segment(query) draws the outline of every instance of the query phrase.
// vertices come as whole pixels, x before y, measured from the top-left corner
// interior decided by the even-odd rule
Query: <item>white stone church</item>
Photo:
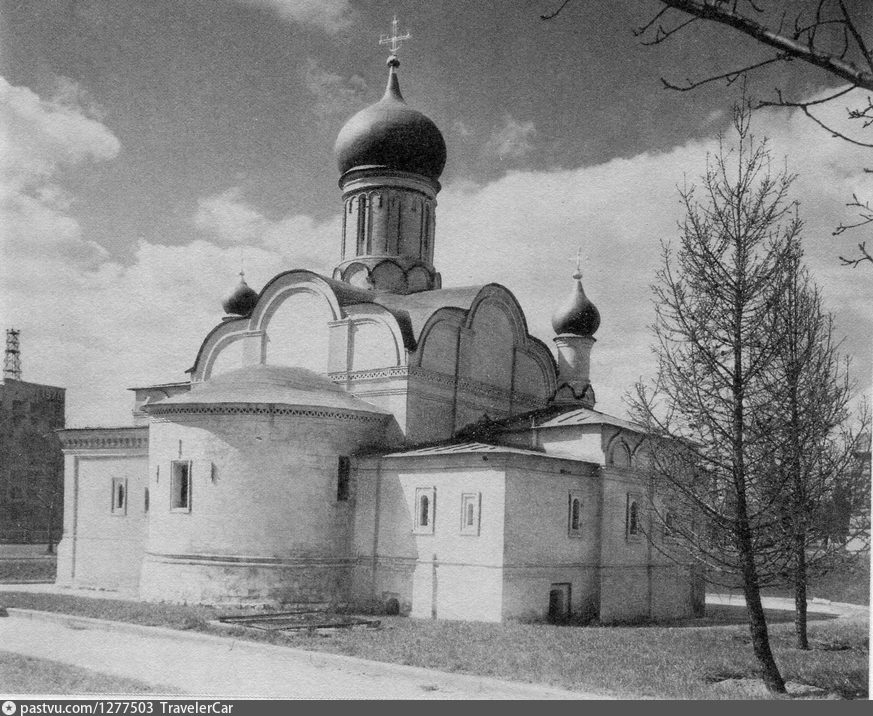
[[[68,429],[60,432],[65,454],[65,526],[57,563],[59,585],[116,590],[148,600],[189,603],[342,606],[396,611],[416,617],[470,620],[596,618],[606,621],[687,616],[702,610],[703,585],[695,568],[663,555],[673,538],[660,517],[669,512],[645,480],[642,432],[631,423],[596,411],[588,360],[601,317],[575,274],[568,301],[553,316],[558,362],[546,345],[528,333],[524,312],[509,289],[496,283],[446,289],[433,262],[438,180],[447,158],[444,139],[432,120],[407,105],[400,92],[396,57],[390,57],[386,94],[346,122],[335,145],[343,207],[340,261],[329,278],[301,268],[278,274],[257,294],[243,280],[224,304],[226,315],[204,339],[184,382],[136,388],[132,426]]]

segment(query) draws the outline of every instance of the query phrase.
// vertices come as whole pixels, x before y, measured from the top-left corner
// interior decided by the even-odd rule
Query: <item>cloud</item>
[[[237,186],[201,199],[191,219],[199,238],[181,247],[141,242],[129,265],[121,265],[83,234],[74,186],[62,184],[60,167],[113,159],[121,148],[109,129],[69,99],[42,101],[29,90],[0,84],[0,116],[12,162],[4,160],[0,225],[4,233],[3,321],[22,329],[24,378],[68,387],[68,425],[129,423],[132,400],[128,386],[183,379],[204,337],[221,319],[220,301],[234,286],[243,248],[247,281],[257,290],[279,272],[299,266],[327,274],[339,258],[340,216],[322,222],[304,214],[268,215]],[[570,290],[576,249],[582,245],[585,289],[603,315],[592,357],[592,377],[600,408],[621,415],[623,395],[639,377],[654,372],[648,328],[653,316],[649,286],[659,265],[660,240],[676,237],[682,210],[675,187],[686,177],[692,182],[704,172],[706,154],[717,147],[714,140],[692,142],[670,150],[560,171],[512,171],[484,185],[462,180],[448,184],[440,194],[435,262],[447,287],[495,281],[505,284],[519,298],[532,332],[551,345],[550,313]],[[871,373],[871,283],[868,271],[841,268],[835,256],[855,239],[836,242],[830,235],[853,191],[873,197],[873,177],[863,174],[856,148],[827,136],[797,112],[773,111],[756,116],[756,132],[770,136],[776,167],[788,153],[790,168],[800,173],[795,189],[806,224],[805,243],[808,259],[856,359],[857,374],[865,380]]]
[[[339,262],[339,218],[320,223],[305,215],[291,215],[274,220],[266,217],[244,199],[240,187],[233,187],[221,193],[201,199],[194,220],[196,227],[221,245],[253,246],[273,252],[288,262],[287,267],[299,267],[329,274],[335,264]]]
[[[368,94],[368,85],[360,75],[354,75],[349,78],[324,70],[315,59],[310,58],[301,72],[306,88],[315,99],[311,107],[317,116],[347,115],[364,104]]]
[[[85,162],[110,160],[120,152],[120,143],[108,128],[88,115],[98,110],[91,102],[86,110],[76,103],[85,94],[72,81],[61,78],[57,83],[61,93],[45,101],[28,88],[11,86],[5,79],[0,78],[0,171],[0,224],[3,234],[3,259],[0,271],[5,288],[41,280],[47,261],[58,261],[80,268],[94,267],[107,257],[105,250],[97,244],[84,238],[79,223],[71,212],[75,197],[59,183],[58,177],[63,169]]]
[[[120,142],[101,122],[88,116],[89,111],[76,104],[76,85],[68,80],[63,81],[61,94],[49,100],[43,100],[28,88],[11,86],[5,79],[0,78],[0,125],[3,129],[0,143],[3,159],[1,171],[4,185],[12,183],[18,188],[27,188],[45,181],[58,171],[61,166],[89,160],[101,161],[115,157],[120,149]]]
[[[342,30],[350,26],[352,20],[349,0],[235,0],[244,5],[258,7],[274,11],[280,18],[294,23],[314,25],[332,33]]]
[[[505,114],[502,127],[497,129],[485,145],[485,151],[490,154],[494,154],[500,159],[520,158],[530,152],[533,148],[532,140],[536,132],[533,121],[519,122],[510,115]]]
[[[601,311],[602,323],[592,355],[592,377],[600,406],[611,413],[623,413],[622,396],[640,376],[654,374],[649,327],[654,317],[650,287],[660,263],[660,241],[678,238],[677,224],[684,214],[676,188],[684,179],[696,183],[705,170],[706,155],[718,149],[714,140],[692,142],[665,152],[644,154],[598,165],[558,171],[513,171],[488,184],[448,184],[440,196],[435,261],[446,286],[496,281],[510,287],[524,307],[531,331],[551,345],[550,314],[569,291],[577,246],[582,248],[585,290]],[[869,311],[873,290],[869,269],[850,270],[840,266],[836,256],[853,240],[836,241],[830,233],[843,216],[843,206],[853,192],[873,198],[873,177],[862,172],[863,160],[852,145],[829,137],[799,112],[775,111],[757,113],[752,129],[760,136],[769,136],[774,170],[781,169],[787,154],[789,170],[799,173],[791,195],[800,200],[806,258],[823,290],[828,307],[837,314],[838,331],[846,337],[845,350],[855,357],[854,370],[864,388],[870,378],[873,325]],[[828,119],[839,122],[842,107],[828,108]]]

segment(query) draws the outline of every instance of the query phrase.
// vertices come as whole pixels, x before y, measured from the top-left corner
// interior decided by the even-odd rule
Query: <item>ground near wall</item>
[[[54,582],[56,574],[56,556],[54,552],[48,553],[46,544],[22,544],[0,543],[0,583],[15,583]]]
[[[710,606],[705,620],[686,620],[668,625],[629,627],[582,627],[535,624],[495,624],[423,620],[401,617],[380,617],[381,628],[320,633],[249,633],[241,629],[223,629],[208,623],[226,611],[200,607],[185,607],[63,595],[3,591],[0,595],[0,604],[218,634],[311,650],[350,655],[374,660],[533,683],[547,684],[580,691],[609,692],[625,698],[650,697],[681,699],[712,699],[760,697],[745,690],[757,671],[748,636],[744,607]],[[791,612],[768,611],[773,649],[786,680],[821,688],[820,696],[863,699],[867,694],[868,651],[868,622],[865,610],[859,610],[850,618],[826,618],[813,613],[810,627],[811,651],[794,650]]]

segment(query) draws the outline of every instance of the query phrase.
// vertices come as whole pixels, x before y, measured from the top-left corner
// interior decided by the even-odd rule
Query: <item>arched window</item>
[[[466,493],[462,494],[461,507],[461,526],[460,533],[467,535],[479,535],[481,493]]]
[[[414,514],[414,531],[417,533],[430,534],[434,533],[435,488],[417,488],[415,493]]]
[[[126,479],[122,478],[114,478],[112,481],[112,495],[111,512],[115,515],[124,515],[126,512]]]
[[[578,491],[573,491],[568,494],[568,510],[567,517],[568,535],[571,537],[580,537],[582,524],[582,496]]]

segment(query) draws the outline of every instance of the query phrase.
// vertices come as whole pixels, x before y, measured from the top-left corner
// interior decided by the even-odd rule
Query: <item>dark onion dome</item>
[[[433,121],[420,112],[409,107],[401,95],[396,69],[400,63],[392,56],[388,61],[390,69],[385,95],[376,103],[360,111],[348,120],[339,133],[334,150],[339,170],[343,174],[353,168],[378,167],[415,173],[437,180],[446,164],[446,146],[443,136]]]
[[[569,334],[592,337],[600,325],[600,315],[598,309],[587,297],[581,283],[581,272],[574,273],[575,286],[569,297],[554,313],[552,319],[552,325],[556,335]]]
[[[258,298],[258,293],[248,286],[244,278],[244,272],[240,271],[240,281],[235,289],[222,303],[225,313],[234,315],[245,316],[249,315],[256,305]]]

